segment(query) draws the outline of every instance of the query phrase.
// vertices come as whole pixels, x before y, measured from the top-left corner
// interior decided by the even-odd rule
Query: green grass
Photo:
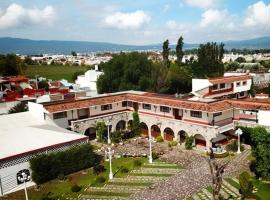
[[[255,194],[256,197],[259,197],[255,199],[268,200],[270,199],[270,184],[267,184],[260,181],[256,179],[253,179],[254,186],[258,189],[258,192],[256,193]]]
[[[236,182],[233,180],[229,178],[226,178],[224,179],[234,187],[238,189],[240,189],[240,185]]]
[[[131,193],[124,193],[116,192],[112,192],[96,191],[97,192],[86,193],[86,195],[89,194],[87,195],[92,195],[107,196],[114,196],[127,197],[131,195]]]
[[[162,166],[148,165],[144,165],[143,168],[151,168],[166,169],[184,169],[180,166]]]
[[[72,76],[75,72],[79,71],[83,71],[85,72],[90,67],[82,66],[72,66],[46,65],[29,65],[26,71],[26,75],[32,78],[33,78],[37,75],[48,78],[49,79],[58,80],[63,79],[67,79],[67,80],[72,82]]]
[[[111,185],[126,186],[149,186],[153,184],[152,182],[108,182],[107,185]]]
[[[169,177],[173,175],[174,174],[159,174],[145,173],[133,173],[135,174],[130,174],[130,176],[147,176],[162,177]]]

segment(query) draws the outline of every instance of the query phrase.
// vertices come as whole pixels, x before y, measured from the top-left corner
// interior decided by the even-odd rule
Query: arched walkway
[[[120,131],[120,132],[124,130],[125,130],[126,126],[126,122],[123,120],[119,121],[116,125],[116,131]]]
[[[186,139],[188,136],[188,134],[183,130],[182,130],[178,132],[178,141],[181,143],[179,144],[185,143]]]
[[[196,134],[195,136],[194,134],[195,143],[196,147],[204,147],[205,149],[206,145],[206,141],[205,138],[201,135],[200,134]]]
[[[96,139],[96,129],[93,127],[89,127],[91,128],[86,129],[85,133],[83,134],[89,137],[89,140],[93,140]]]
[[[161,131],[159,127],[156,125],[152,125],[151,128],[151,136],[155,138],[161,135]]]
[[[164,139],[168,141],[173,141],[174,137],[174,133],[172,129],[168,127],[164,129]]]
[[[147,127],[146,123],[142,122],[140,123],[141,135],[145,136],[143,137],[148,137],[148,125]]]

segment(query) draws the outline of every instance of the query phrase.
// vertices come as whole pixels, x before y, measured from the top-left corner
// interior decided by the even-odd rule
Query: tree
[[[249,93],[253,98],[255,96],[256,92],[256,90],[253,79],[252,78],[251,86],[249,92]]]
[[[105,142],[107,139],[108,138],[107,127],[105,123],[106,122],[101,121],[103,122],[97,122],[95,129],[96,127],[96,133],[99,141],[101,142]]]
[[[162,62],[155,62],[157,63],[153,63],[151,72],[152,88],[154,92],[162,93],[168,91],[168,71],[168,67]]]
[[[178,40],[176,47],[176,53],[177,59],[177,63],[180,64],[182,63],[183,55],[184,57],[183,47],[184,43],[183,41],[183,37],[181,36]]]
[[[240,192],[241,193],[243,198],[251,197],[253,189],[253,183],[251,178],[248,172],[244,171],[246,172],[242,172],[239,176]]]
[[[134,131],[134,135],[138,135],[136,136],[140,135],[140,123],[139,114],[137,112],[133,112],[132,117],[133,115],[132,130]]]
[[[214,153],[212,147],[210,150],[210,158],[207,159],[210,168],[212,183],[212,188],[213,200],[219,200],[220,198],[220,192],[222,184],[223,177],[224,171],[224,170],[227,166],[229,163],[229,161],[221,162],[216,162],[215,158],[214,157]]]
[[[246,61],[247,60],[243,57],[238,57],[238,59],[237,57],[235,61],[239,63],[245,63]]]
[[[97,84],[97,88],[99,93],[108,93],[121,91],[132,90],[136,90],[143,91],[152,89],[152,84],[151,75],[152,63],[144,53],[133,52],[131,53],[121,53],[118,55],[114,55],[112,59],[108,62],[100,65],[103,70],[103,74],[98,77]]]
[[[266,180],[270,180],[270,167],[269,163],[270,153],[270,145],[269,147],[270,141],[270,135],[266,130],[264,127],[257,127],[251,130],[251,138],[252,144],[251,142],[252,149],[252,153],[255,158],[255,172],[256,176]]]
[[[75,57],[77,56],[77,53],[75,51],[71,51],[71,55]]]
[[[45,89],[46,92],[50,91],[49,90],[49,85],[47,81],[45,80],[41,80],[43,81],[39,81],[38,84],[38,88],[41,89]]]
[[[26,103],[25,102],[21,102],[17,104],[8,111],[9,114],[18,113],[28,111],[28,107]]]
[[[239,67],[240,69],[240,64],[237,62],[230,62],[226,64],[225,67],[225,71],[234,71],[238,69]]]
[[[197,61],[192,63],[192,67],[193,73],[197,78],[205,78],[210,77],[223,76],[224,70],[224,65],[222,61],[224,53],[224,44],[222,43],[218,45],[214,42],[210,43],[209,42],[205,44],[200,44],[198,51],[198,59]]]
[[[163,56],[163,60],[167,65],[168,67],[169,65],[169,54],[170,50],[169,45],[169,41],[167,38],[167,40],[163,42],[163,50],[162,54]]]

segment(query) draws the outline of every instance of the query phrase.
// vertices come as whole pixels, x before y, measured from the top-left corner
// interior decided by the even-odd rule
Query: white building
[[[61,151],[76,145],[88,142],[88,138],[82,135],[76,134],[52,123],[47,123],[42,116],[44,111],[41,105],[34,103],[29,103],[29,112],[19,113],[1,116],[0,125],[0,180],[0,196],[6,194],[22,189],[23,185],[17,180],[18,172],[25,170],[31,175],[29,160],[36,155],[46,153]],[[35,184],[30,180],[27,184],[27,186],[31,186]]]
[[[97,95],[97,89],[96,84],[98,77],[104,72],[98,71],[98,67],[96,64],[95,69],[96,70],[89,70],[83,75],[78,76],[76,81],[74,82],[79,85],[80,88],[89,88],[90,91],[94,91]]]

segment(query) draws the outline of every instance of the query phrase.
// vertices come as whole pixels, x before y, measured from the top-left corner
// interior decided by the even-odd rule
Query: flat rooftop
[[[53,125],[48,125],[41,121],[40,121],[29,112],[22,112],[24,113],[19,113],[0,116],[0,154],[0,160],[8,159],[14,157],[40,150],[47,148],[74,142],[87,139],[87,137],[67,130]]]

